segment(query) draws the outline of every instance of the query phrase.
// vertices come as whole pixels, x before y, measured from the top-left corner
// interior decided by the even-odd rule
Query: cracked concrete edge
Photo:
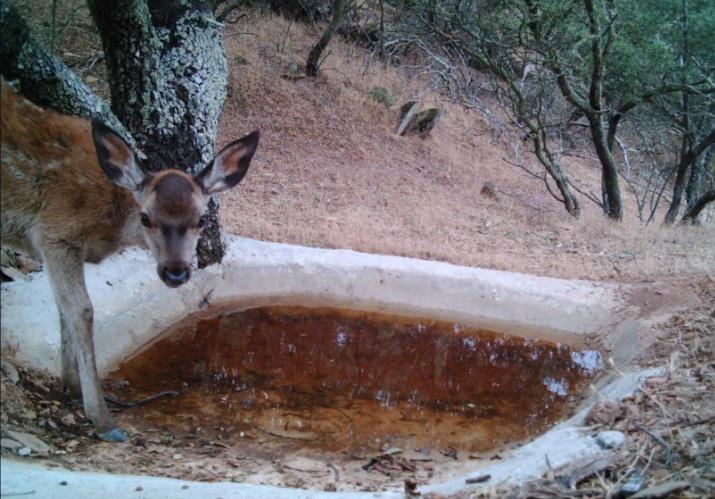
[[[593,458],[606,453],[589,433],[589,429],[583,426],[585,418],[593,402],[597,400],[610,400],[619,401],[630,395],[649,377],[662,375],[664,371],[663,367],[644,370],[632,371],[609,376],[610,381],[581,406],[583,408],[573,416],[530,442],[519,447],[510,453],[500,462],[480,467],[467,474],[445,482],[424,487],[420,491],[425,493],[432,492],[443,494],[452,494],[462,490],[473,492],[489,489],[498,485],[513,485],[540,478],[548,471],[549,464],[555,470],[577,460]],[[488,474],[492,477],[485,483],[467,485],[465,480]]]

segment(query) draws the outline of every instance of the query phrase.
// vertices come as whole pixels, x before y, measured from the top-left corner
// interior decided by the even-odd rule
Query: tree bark
[[[310,77],[316,77],[318,72],[320,57],[322,53],[327,46],[336,30],[337,30],[342,22],[344,14],[344,0],[333,0],[332,4],[333,16],[331,22],[309,54],[306,64],[306,75]]]
[[[98,118],[118,132],[130,145],[135,146],[135,142],[124,126],[106,103],[92,92],[81,79],[58,58],[47,52],[32,39],[29,28],[16,8],[1,1],[0,4],[0,72],[6,80],[13,81],[22,95],[37,105],[55,110],[63,114],[72,115],[88,118]]]
[[[590,127],[593,143],[602,168],[602,197],[604,209],[609,218],[620,221],[623,217],[622,204],[618,174],[618,170],[610,148],[609,149],[605,128],[599,113],[587,113],[590,123]]]
[[[195,175],[213,159],[218,122],[226,93],[228,70],[219,24],[214,20],[211,1],[189,0],[180,1],[140,0],[124,0],[113,2],[106,0],[89,0],[90,9],[101,35],[108,69],[113,111],[129,129],[147,157],[146,167],[150,172],[172,167],[183,169]],[[198,244],[199,268],[222,260],[224,249],[220,237],[217,199],[211,199],[208,208],[209,220]]]
[[[715,201],[715,190],[710,190],[702,196],[690,207],[688,209],[683,217],[682,222],[685,223],[694,223],[697,218],[704,208],[711,202]]]
[[[697,202],[703,191],[706,186],[706,177],[709,173],[710,178],[715,178],[715,157],[711,146],[703,155],[694,162],[691,168],[686,190],[686,195],[687,209],[690,210]]]
[[[664,223],[671,224],[675,222],[680,206],[685,188],[685,180],[688,169],[695,164],[699,156],[715,143],[715,129],[712,129],[708,135],[699,143],[690,148],[691,143],[687,135],[684,138],[684,149],[681,153],[681,157],[678,165],[671,204],[665,216]]]

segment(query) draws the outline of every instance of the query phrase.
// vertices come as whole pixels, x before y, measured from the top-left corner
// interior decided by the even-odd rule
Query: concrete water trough
[[[167,289],[156,276],[150,254],[132,248],[97,265],[86,265],[88,290],[95,308],[95,342],[99,372],[106,376],[127,359],[154,344],[188,316],[200,316],[272,306],[320,307],[444,321],[571,347],[601,352],[606,367],[566,418],[542,434],[500,453],[500,460],[475,460],[448,472],[435,474],[436,479],[420,486],[420,491],[444,494],[516,483],[540,477],[547,469],[547,462],[555,468],[605,452],[583,425],[586,412],[596,399],[618,400],[632,393],[642,379],[658,371],[641,371],[633,361],[654,339],[650,328],[690,302],[690,298],[655,283],[644,285],[620,285],[548,278],[397,257],[366,254],[351,251],[317,249],[229,237],[224,264],[197,271],[189,283],[177,289]],[[179,480],[47,468],[42,462],[4,458],[2,464],[2,494],[18,493],[27,488],[26,483],[46,483],[46,490],[38,489],[33,497],[69,497],[130,496],[141,481],[144,497],[403,497],[401,486],[378,492],[341,491],[330,492],[248,484],[188,482]],[[2,286],[2,348],[13,350],[17,362],[59,375],[59,320],[46,274],[40,273],[27,280]],[[466,484],[467,478],[490,475],[486,483]],[[64,480],[73,482],[72,490],[54,485]]]

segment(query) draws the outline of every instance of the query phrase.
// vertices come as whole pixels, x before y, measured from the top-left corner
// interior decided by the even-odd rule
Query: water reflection
[[[291,443],[334,450],[373,447],[381,445],[450,446],[467,450],[481,450],[538,433],[559,419],[578,397],[579,390],[602,366],[601,356],[595,351],[574,351],[562,345],[514,337],[454,324],[344,311],[293,307],[260,308],[185,324],[122,366],[118,376],[128,380],[138,396],[159,390],[174,389],[184,384],[183,395],[126,414],[137,425],[166,425],[182,429],[182,415],[191,414],[191,423],[183,429],[220,427],[229,434],[259,432]]]

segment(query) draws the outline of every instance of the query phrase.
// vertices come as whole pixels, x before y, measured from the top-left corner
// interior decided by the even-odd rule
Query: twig
[[[661,437],[647,428],[643,426],[636,422],[633,422],[633,426],[638,429],[642,431],[648,435],[666,450],[666,460],[665,464],[669,469],[671,467],[674,456],[674,452],[670,444]]]
[[[212,294],[215,290],[215,288],[214,288],[207,293],[198,304],[198,308],[201,309],[206,307],[210,305],[209,299]]]
[[[109,396],[105,396],[105,400],[120,407],[127,408],[133,408],[145,405],[158,399],[169,396],[174,397],[180,395],[180,392],[176,391],[163,391],[156,394],[147,397],[138,401],[130,403],[121,401],[113,397]]]
[[[466,484],[470,484],[483,483],[491,479],[491,475],[489,474],[486,474],[471,478],[467,478],[465,481]]]

